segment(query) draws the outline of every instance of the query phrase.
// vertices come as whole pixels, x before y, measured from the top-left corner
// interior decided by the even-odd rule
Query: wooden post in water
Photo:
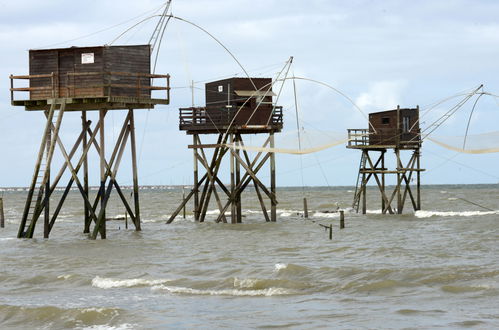
[[[304,218],[308,218],[308,210],[307,199],[305,198],[303,198],[304,214]]]
[[[83,163],[83,185],[84,195],[88,200],[89,196],[89,188],[88,165],[88,159],[89,158],[85,157]],[[82,129],[84,133],[82,143],[82,153],[87,149],[88,138],[87,137],[87,124],[88,126],[87,120],[86,111],[82,111]],[[90,233],[90,227],[91,221],[89,208],[87,203],[84,203],[84,229],[83,233]]]
[[[103,220],[99,229],[102,239],[106,239],[106,220],[105,205],[106,207],[105,200],[105,195],[106,187],[105,189],[106,173],[106,169],[105,164],[106,166],[105,153],[105,140],[104,123],[106,112],[106,110],[102,109],[99,112],[99,120],[100,128],[99,126],[100,139],[99,143],[100,147],[99,155],[100,163],[100,191],[99,189],[101,208],[102,208]]]
[[[185,200],[185,188],[186,187],[182,186],[182,200]],[[186,216],[186,208],[184,203],[183,212],[183,217],[185,220]]]
[[[344,229],[345,228],[344,215],[344,210],[341,210],[339,211],[340,215],[340,229]]]
[[[4,228],[5,226],[4,210],[3,205],[3,199],[4,198],[0,197],[0,228]]]
[[[50,214],[49,210],[50,196],[50,171],[49,154],[47,151],[46,156],[46,168],[45,172],[46,180],[45,187],[42,189],[45,189],[44,200],[45,204],[44,213],[44,238],[49,238],[49,234]],[[52,142],[51,143],[52,135],[52,130],[50,129],[47,133],[47,150],[50,150]],[[58,137],[54,137],[54,139],[56,138]]]
[[[332,224],[330,224],[329,229],[329,239],[332,240]]]
[[[195,221],[199,221],[199,188],[198,167],[198,155],[197,148],[193,148],[193,152],[194,170],[193,168],[194,176],[194,184],[193,188],[194,196],[194,217]],[[193,134],[193,145],[196,146],[197,144],[197,134]]]
[[[271,220],[272,222],[276,222],[277,216],[277,207],[275,197],[276,199],[276,177],[275,154],[273,151],[270,155],[270,169],[271,175],[270,179],[271,187],[271,197],[272,195],[271,204]],[[270,148],[272,149],[275,147],[274,132],[271,132],[269,138],[270,136]]]
[[[134,118],[134,109],[129,109],[130,120],[130,124],[129,128],[130,132],[131,152],[132,160],[133,185],[133,193],[135,213],[135,227],[136,231],[141,231],[141,220],[140,213],[139,196],[138,173],[138,169],[136,149],[135,127]]]

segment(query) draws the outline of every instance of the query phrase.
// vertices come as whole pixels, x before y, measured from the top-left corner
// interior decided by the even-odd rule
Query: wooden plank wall
[[[29,50],[29,74],[32,75],[50,74],[53,72],[57,72],[58,66],[57,50]],[[52,93],[49,89],[45,91],[30,91],[30,99],[33,100],[43,99],[47,99],[52,97]],[[51,78],[35,78],[30,80],[29,87],[42,87],[51,85]]]
[[[49,74],[54,73],[56,77],[55,81],[56,93],[55,97],[94,97],[113,96],[138,97],[138,89],[139,79],[135,76],[122,76],[116,75],[110,76],[105,73],[110,72],[141,73],[150,74],[150,45],[135,45],[133,46],[76,47],[62,49],[40,50],[30,50],[30,75]],[[30,96],[31,100],[47,99],[53,97],[51,89],[42,91],[31,91]],[[30,87],[51,87],[51,78],[32,78],[30,82]],[[93,63],[83,63],[81,54],[93,54]],[[151,87],[151,78],[140,78],[140,86]],[[118,84],[135,86],[132,88],[115,87],[111,89],[103,87],[108,84]],[[152,92],[148,89],[141,89],[140,97],[150,98]],[[95,73],[101,73],[89,75],[68,75],[68,73]]]
[[[419,125],[418,121],[419,115],[417,109],[400,109],[399,115],[397,115],[397,110],[393,110],[374,113],[369,114],[369,133],[370,131],[369,142],[370,145],[396,145],[400,140],[401,142],[408,141],[415,141],[419,132]],[[412,128],[410,132],[402,134],[403,123],[402,123],[404,115],[410,117],[410,127]],[[383,123],[384,118],[388,119],[389,123]]]
[[[79,73],[104,72],[104,47],[93,47],[91,48],[73,48],[74,64],[74,72]],[[98,97],[105,96],[105,88],[96,86],[103,86],[106,82],[104,74],[99,75],[75,76],[69,79],[69,84],[75,86],[75,88],[70,90],[70,97]],[[82,54],[88,54],[90,53],[94,54],[94,63],[82,63]],[[60,70],[63,72],[70,72],[71,68],[62,67],[62,63],[60,63]],[[61,87],[66,86],[66,82],[63,82]]]
[[[121,46],[105,47],[105,71],[112,72],[124,72],[150,74],[150,45],[134,45],[132,46]],[[110,94],[113,96],[119,96],[138,97],[138,88],[128,88],[116,87],[111,90]],[[139,82],[137,77],[131,76],[113,76],[111,83],[114,84],[121,84],[137,86]],[[140,89],[140,96],[146,98],[151,98],[151,91],[147,89]],[[151,86],[151,78],[140,78],[140,86]]]
[[[220,125],[227,125],[227,118],[231,118],[238,112],[233,124],[238,125],[266,125],[272,113],[272,104],[261,104],[255,112],[257,101],[255,97],[247,101],[247,97],[238,96],[235,92],[237,90],[254,91],[256,89],[248,78],[230,78],[213,82],[207,83],[205,87],[205,95],[207,111],[213,118],[222,118]],[[258,89],[267,90],[272,82],[271,78],[251,78]],[[266,102],[272,102],[272,97],[268,96],[263,100]],[[229,111],[226,105],[232,105]],[[244,108],[240,108],[244,103]]]

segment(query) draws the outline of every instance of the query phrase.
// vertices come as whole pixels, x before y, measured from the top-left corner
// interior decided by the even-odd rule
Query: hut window
[[[410,130],[410,118],[409,116],[405,116],[401,119],[403,119],[402,124],[404,134],[405,133],[409,132]]]
[[[390,118],[388,117],[382,117],[381,120],[381,124],[387,125],[390,124]]]

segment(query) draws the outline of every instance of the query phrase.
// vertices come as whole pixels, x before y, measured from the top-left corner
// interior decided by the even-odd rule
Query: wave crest
[[[103,278],[96,276],[92,281],[92,286],[99,288],[106,289],[121,287],[128,287],[147,286],[151,286],[155,285],[164,284],[172,281],[168,279],[158,279],[154,280],[148,279],[123,279]]]

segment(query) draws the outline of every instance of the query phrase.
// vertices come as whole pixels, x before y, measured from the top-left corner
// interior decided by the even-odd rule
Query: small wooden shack
[[[49,106],[46,101],[55,98],[68,98],[66,110],[89,110],[102,108],[99,103],[109,109],[118,108],[139,108],[150,107],[155,104],[168,104],[169,96],[169,75],[154,75],[150,73],[150,45],[131,45],[124,46],[72,47],[68,48],[33,50],[29,50],[29,76],[11,76],[11,101],[13,105],[25,105],[27,110],[47,110]],[[151,82],[152,78],[164,78],[168,81],[162,86],[152,86]],[[15,99],[14,92],[29,92],[29,98]],[[167,90],[164,96],[155,98],[151,95],[153,90]],[[28,86],[14,87],[14,80],[28,80]],[[87,107],[81,104],[90,104]]]
[[[10,85],[11,105],[22,106],[27,110],[43,110],[46,120],[32,179],[18,233],[18,238],[32,238],[39,218],[43,218],[43,237],[48,237],[74,183],[77,185],[84,202],[84,233],[91,233],[91,238],[95,239],[99,233],[102,238],[106,238],[106,208],[112,191],[116,190],[136,230],[141,231],[139,199],[138,172],[134,113],[135,109],[150,109],[159,104],[169,104],[170,94],[169,75],[150,74],[151,53],[150,45],[76,47],[38,50],[29,50],[29,75],[10,75]],[[133,201],[128,201],[115,178],[127,145],[130,149],[130,156],[133,181]],[[126,110],[127,114],[124,118],[118,138],[110,145],[112,152],[110,158],[106,156],[106,117],[110,110]],[[81,130],[71,148],[66,148],[60,136],[66,112],[81,112]],[[94,198],[89,192],[89,166],[98,164],[100,172],[100,190]],[[56,147],[60,149],[65,161],[56,176],[51,175]],[[68,170],[71,176],[61,197],[52,195]],[[99,154],[100,162],[90,162],[88,156],[91,148]],[[87,116],[87,111],[98,111],[98,120],[93,123]],[[50,203],[54,198],[57,202],[57,208],[50,208]],[[79,160],[75,160],[78,148],[82,148]]]
[[[272,131],[280,131],[282,127],[282,107],[273,106],[273,97],[277,95],[272,91],[272,78],[241,78],[235,77],[207,83],[205,87],[206,107],[180,108],[180,130],[184,130],[203,134],[216,133],[227,130],[236,131],[242,133],[260,133]]]
[[[419,123],[419,107],[413,108],[403,108],[397,107],[397,109],[372,113],[369,114],[369,125],[368,129],[349,129],[349,143],[348,148],[365,148],[369,147],[396,148],[407,148],[411,149],[419,146],[421,143]]]
[[[361,158],[352,208],[358,212],[361,205],[363,214],[367,213],[367,187],[370,180],[374,178],[381,194],[381,205],[382,213],[392,213],[402,214],[406,198],[410,198],[414,211],[421,210],[420,173],[425,170],[421,168],[420,160],[421,156],[420,150],[422,145],[419,123],[419,107],[413,108],[400,108],[398,105],[397,109],[369,114],[369,127],[365,129],[348,129],[348,135],[349,139],[347,148],[363,150]],[[396,175],[396,183],[392,194],[387,194],[386,175]],[[385,153],[390,149],[394,151],[394,162],[395,168],[390,169],[385,161]],[[410,153],[410,158],[407,160],[402,157],[401,152]],[[415,188],[411,186],[415,176]]]
[[[420,144],[419,113],[419,108],[398,108],[393,110],[378,112],[369,114],[369,145],[396,145],[401,148],[408,147],[414,147],[414,144]]]

